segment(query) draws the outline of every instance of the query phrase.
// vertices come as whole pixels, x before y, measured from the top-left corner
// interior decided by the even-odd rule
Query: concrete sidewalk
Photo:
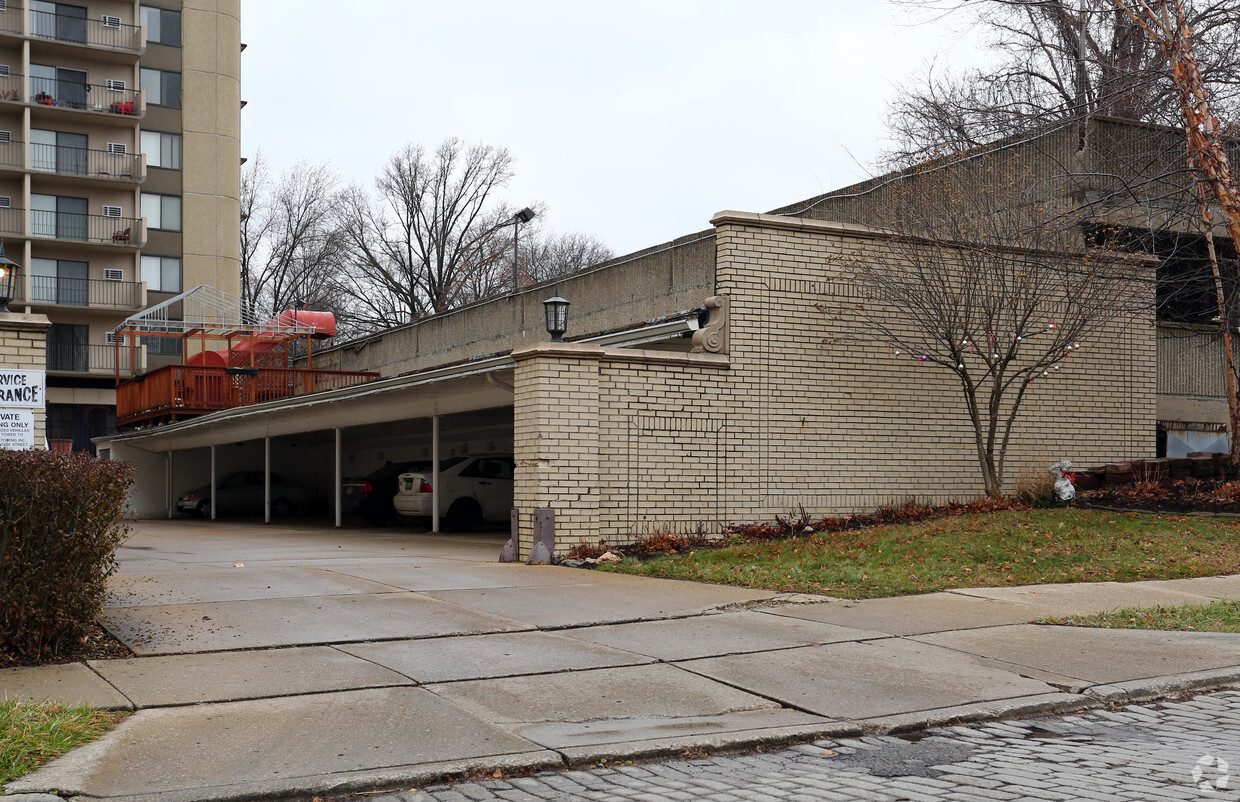
[[[406,788],[477,772],[512,772],[791,740],[895,731],[946,722],[1079,709],[1240,682],[1240,635],[1080,629],[1029,625],[1037,617],[1157,604],[1193,604],[1240,596],[1240,576],[1186,580],[965,590],[859,602],[552,568],[492,563],[502,536],[416,536],[397,530],[331,530],[175,522],[143,523],[124,549],[104,620],[140,657],[74,665],[0,671],[0,695],[40,697],[137,711],[111,734],[7,786],[8,793],[56,792],[63,796],[155,800],[241,799]]]

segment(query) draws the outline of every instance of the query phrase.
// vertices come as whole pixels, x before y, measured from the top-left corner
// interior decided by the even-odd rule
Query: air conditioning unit
[[[0,0],[0,12],[7,12],[7,0]]]
[[[124,277],[123,270],[111,268],[104,269],[104,279],[110,281],[123,281]]]
[[[127,145],[123,143],[108,142],[107,145],[107,152],[111,154],[126,155],[127,153]]]
[[[118,344],[122,345],[126,345],[126,336],[120,336],[119,339],[115,332],[107,332],[105,336],[105,342],[109,345],[114,345]]]
[[[108,91],[120,92],[126,90],[126,81],[117,79],[107,79],[105,86]]]
[[[5,130],[0,130],[0,143],[8,143],[12,142],[11,131]]]
[[[107,14],[101,16],[102,27],[118,29],[122,26],[122,21],[120,17],[111,15],[105,15]]]
[[[102,214],[106,217],[115,217],[117,218],[122,217],[122,208],[119,206],[104,205]]]
[[[11,196],[0,196],[0,208],[11,208]]]
[[[0,66],[0,77],[10,77],[11,73],[10,66],[6,64]]]

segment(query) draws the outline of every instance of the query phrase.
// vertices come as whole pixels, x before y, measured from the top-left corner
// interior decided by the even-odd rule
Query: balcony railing
[[[31,210],[31,237],[98,244],[139,247],[144,244],[142,237],[142,222],[140,218],[117,217],[42,210]]]
[[[112,345],[63,343],[47,342],[47,370],[61,372],[90,373],[115,375],[119,363],[119,368],[122,373],[141,372],[145,369],[145,350],[140,348],[131,349],[125,345],[118,347]],[[137,361],[136,368],[131,364],[131,352]]]
[[[10,0],[3,11],[0,11],[0,32],[5,33],[18,34],[22,34],[22,8],[18,5]]]
[[[20,236],[24,234],[25,228],[25,210],[18,208],[4,207],[0,209],[0,234]]]
[[[146,305],[142,282],[119,281],[45,276],[31,276],[31,297],[28,302],[34,304],[45,304],[68,306],[125,309],[140,309]]]
[[[134,424],[151,420],[184,418],[259,402],[283,399],[362,384],[380,378],[378,373],[257,368],[253,369],[174,365],[156,369],[146,374],[141,381],[127,381],[117,388],[117,425]]]
[[[66,175],[106,178],[138,182],[142,180],[141,155],[37,143],[31,143],[31,166],[33,170]],[[4,148],[0,145],[0,164],[8,164]]]
[[[83,83],[72,81],[30,76],[28,102],[42,106],[82,110],[126,116],[141,116],[143,112],[140,90],[111,88],[105,85]],[[19,90],[10,85],[13,75],[6,81],[0,81],[0,100],[10,100],[19,99]]]
[[[86,45],[120,51],[140,51],[143,44],[142,30],[140,26],[110,20],[106,24],[103,20],[71,16],[52,12],[30,10],[30,36],[37,38]]]
[[[0,142],[0,166],[16,168],[21,168],[24,166],[23,155],[23,143],[16,141],[8,141],[6,142]]]

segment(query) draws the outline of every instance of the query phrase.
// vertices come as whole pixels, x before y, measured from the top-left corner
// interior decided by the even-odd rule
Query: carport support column
[[[216,445],[210,445],[210,482],[211,514],[210,519],[216,521],[217,509],[216,466]]]
[[[264,437],[264,524],[270,524],[271,518],[271,437]]]
[[[599,540],[599,382],[602,348],[593,345],[548,342],[516,350],[511,355],[516,363],[514,385],[514,446],[516,466],[513,503],[519,510],[518,558],[527,558],[533,546],[535,508],[549,507],[555,510],[555,551],[561,555],[574,545]]]
[[[432,505],[431,530],[434,534],[440,531],[440,478],[439,474],[440,458],[440,416],[434,415],[432,419]]]
[[[342,528],[342,496],[341,492],[342,476],[342,429],[338,427],[334,429],[334,455],[335,477],[334,490],[335,528]]]

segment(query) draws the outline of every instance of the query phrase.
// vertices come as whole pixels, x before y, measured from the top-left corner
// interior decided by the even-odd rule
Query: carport
[[[346,473],[345,448],[347,436],[356,452],[364,444],[381,444],[364,452],[381,460],[395,447],[409,450],[422,441],[418,453],[432,462],[432,532],[440,529],[440,459],[467,450],[501,450],[512,443],[513,361],[502,356],[332,391],[233,408],[189,420],[119,434],[98,440],[101,456],[134,462],[137,472],[131,504],[139,517],[173,516],[177,489],[192,477],[207,473],[214,500],[219,471],[239,467],[255,470],[260,459],[264,478],[264,522],[272,519],[273,444],[280,453],[277,460],[309,470],[324,468],[320,456],[326,451],[330,472],[330,505],[336,527],[342,527],[341,483]],[[486,442],[480,447],[462,434],[477,431]],[[451,435],[455,444],[445,448],[444,433]],[[210,517],[217,517],[214,503]]]

